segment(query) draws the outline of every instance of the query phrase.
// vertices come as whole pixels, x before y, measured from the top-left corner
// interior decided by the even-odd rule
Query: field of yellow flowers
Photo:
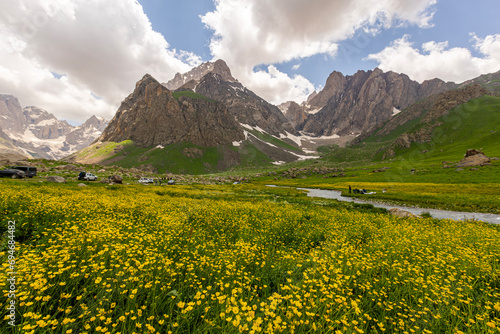
[[[359,212],[327,200],[316,201],[295,190],[246,185],[208,186],[115,186],[93,185],[81,188],[74,184],[54,185],[9,181],[0,183],[0,222],[2,265],[1,280],[6,283],[8,268],[8,221],[15,221],[16,312],[14,332],[29,333],[365,333],[498,333],[500,325],[500,229],[496,226],[475,222],[459,222],[414,218],[403,219],[383,214]],[[2,286],[2,333],[9,331],[9,286]]]

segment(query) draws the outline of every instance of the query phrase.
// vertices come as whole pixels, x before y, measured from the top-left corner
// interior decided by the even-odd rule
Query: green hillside
[[[482,150],[489,156],[500,156],[500,97],[484,96],[452,109],[447,115],[426,123],[420,122],[430,110],[424,110],[420,116],[400,125],[388,133],[384,132],[384,125],[360,143],[344,148],[333,146],[323,147],[319,149],[323,154],[326,161],[336,162],[345,161],[358,162],[365,161],[383,161],[384,154],[393,146],[396,155],[392,159],[398,161],[406,161],[410,160],[416,165],[432,163],[441,163],[446,160],[456,160],[464,154],[467,149],[474,148]],[[412,143],[409,148],[400,147],[394,144],[397,138],[404,134],[414,135],[427,126],[431,131],[431,136],[425,141]],[[404,117],[404,112],[394,117]]]
[[[145,148],[137,145],[129,139],[119,143],[113,142],[95,143],[64,160],[75,162],[91,164],[114,165],[126,168],[139,167],[145,165],[150,165],[159,173],[190,174],[199,174],[216,173],[229,170],[253,167],[261,167],[270,166],[273,161],[268,152],[254,145],[251,140],[245,140],[237,146],[229,145],[222,145],[215,147],[201,147],[188,142],[176,143],[169,145]],[[269,148],[283,149],[288,151],[301,152],[299,149],[277,138],[255,130],[248,130],[262,143],[269,143]]]

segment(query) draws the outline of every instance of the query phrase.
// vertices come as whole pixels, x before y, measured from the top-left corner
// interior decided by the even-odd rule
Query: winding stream
[[[307,191],[307,196],[312,197],[318,197],[322,198],[335,199],[346,202],[365,203],[375,205],[373,206],[387,209],[396,208],[410,212],[416,215],[420,215],[423,213],[428,212],[434,218],[441,219],[464,220],[472,220],[472,219],[486,222],[494,224],[500,224],[500,215],[486,213],[464,212],[460,212],[443,210],[426,208],[420,208],[386,204],[382,203],[365,200],[361,200],[354,198],[341,196],[341,191],[313,189],[309,188],[297,188],[295,189]],[[268,186],[276,187],[273,184]]]

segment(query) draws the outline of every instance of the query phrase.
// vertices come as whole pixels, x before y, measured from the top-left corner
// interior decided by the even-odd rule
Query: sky
[[[267,101],[276,104],[292,100],[301,103],[315,90],[320,90],[331,72],[339,71],[346,75],[378,67],[385,71],[405,73],[418,82],[435,78],[447,81],[462,82],[483,74],[500,71],[500,28],[497,17],[500,7],[499,0],[183,0],[3,0],[0,16],[0,93],[15,95],[23,106],[36,105],[76,125],[95,115],[111,119],[122,101],[133,91],[136,82],[148,72],[162,83],[172,79],[177,72],[183,73],[204,62],[222,59],[227,63],[236,79]]]

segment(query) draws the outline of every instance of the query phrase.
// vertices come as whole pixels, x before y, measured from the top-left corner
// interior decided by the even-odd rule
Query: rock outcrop
[[[469,149],[466,153],[464,159],[462,159],[457,165],[456,163],[456,167],[467,167],[486,166],[490,165],[491,161],[491,159],[485,155],[482,151],[474,149]]]

